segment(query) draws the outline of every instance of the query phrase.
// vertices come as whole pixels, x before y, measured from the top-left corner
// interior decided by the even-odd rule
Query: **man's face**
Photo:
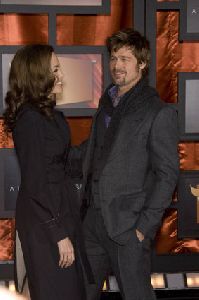
[[[117,85],[122,93],[126,92],[131,88],[141,79],[142,75],[142,70],[145,66],[145,64],[143,63],[139,65],[136,58],[132,52],[133,51],[129,48],[124,46],[125,47],[123,47],[116,51],[112,51],[111,53],[110,62],[110,72],[112,77],[113,83]]]

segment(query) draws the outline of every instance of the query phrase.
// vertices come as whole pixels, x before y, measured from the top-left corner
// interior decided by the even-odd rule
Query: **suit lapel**
[[[118,108],[117,112],[112,115],[111,121],[109,126],[106,131],[106,133],[104,139],[104,145],[102,157],[101,162],[101,168],[100,172],[102,171],[105,165],[111,151],[114,144],[114,142],[116,138],[120,124],[122,117],[122,110],[121,112]]]
[[[101,107],[99,107],[96,113],[93,118],[91,130],[90,136],[88,142],[86,154],[85,159],[84,158],[82,169],[83,167],[83,178],[89,179],[88,178],[90,171],[93,158],[94,150],[95,139],[96,133],[96,124],[97,118],[99,114],[101,111]],[[82,190],[82,194],[84,194],[85,187],[87,183],[87,180],[83,182]]]
[[[155,92],[157,94],[153,88],[153,90],[149,90],[145,79],[142,79],[138,84],[127,93],[123,97],[112,117],[110,124],[106,132],[104,140],[104,147],[101,160],[100,173],[101,173],[113,148],[117,135],[119,132],[122,120],[125,114],[131,114],[129,125],[130,124],[132,129],[132,121],[136,125],[143,117],[143,113],[139,114],[139,109],[146,105],[144,103],[148,102],[150,96],[154,96]],[[97,119],[99,115],[102,111],[106,105],[106,101],[111,101],[108,94],[108,91],[112,85],[110,85],[107,89],[103,95],[100,100],[100,104],[98,110],[93,118],[92,127],[86,154],[83,165],[83,172],[84,178],[87,178],[90,172],[91,165],[93,160],[94,146],[96,135],[96,125]],[[82,192],[83,194],[87,181],[84,181]],[[127,127],[127,132],[131,131]]]

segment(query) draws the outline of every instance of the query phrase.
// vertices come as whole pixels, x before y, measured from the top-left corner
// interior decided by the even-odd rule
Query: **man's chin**
[[[122,86],[126,84],[125,83],[119,80],[117,80],[113,79],[113,83],[118,86]]]

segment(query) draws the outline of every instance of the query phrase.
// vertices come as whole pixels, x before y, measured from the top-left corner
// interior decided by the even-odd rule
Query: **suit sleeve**
[[[179,173],[179,165],[178,150],[177,152],[179,136],[178,132],[177,113],[175,109],[168,105],[161,109],[157,115],[153,123],[149,140],[149,153],[151,160],[152,171],[153,171],[155,178],[155,182],[149,199],[146,199],[146,207],[142,210],[137,223],[137,229],[142,232],[146,236],[153,236],[160,224],[164,211],[170,204],[172,200],[172,195],[176,185]]]
[[[28,197],[28,201],[32,201],[33,212],[32,213],[37,215],[38,220],[42,223],[51,241],[56,242],[68,236],[66,230],[60,225],[58,208],[60,204],[61,199],[52,199],[47,178],[47,171],[45,157],[45,141],[43,117],[44,117],[37,112],[33,111],[27,111],[18,122],[21,123],[17,127],[16,136],[17,152],[20,163],[21,171],[21,189]]]

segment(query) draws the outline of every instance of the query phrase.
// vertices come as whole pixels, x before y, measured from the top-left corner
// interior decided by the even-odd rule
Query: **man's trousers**
[[[90,207],[84,221],[84,233],[87,255],[92,268],[95,280],[95,284],[90,284],[86,283],[87,296],[87,300],[96,300],[100,299],[100,295],[105,278],[112,272],[116,277],[121,294],[124,300],[155,300],[156,298],[151,285],[150,273],[151,247],[151,241],[146,238],[141,243],[138,239],[136,235],[135,229],[132,229],[132,235],[128,242],[124,245],[120,245],[110,239],[107,233],[101,213],[101,210]]]

